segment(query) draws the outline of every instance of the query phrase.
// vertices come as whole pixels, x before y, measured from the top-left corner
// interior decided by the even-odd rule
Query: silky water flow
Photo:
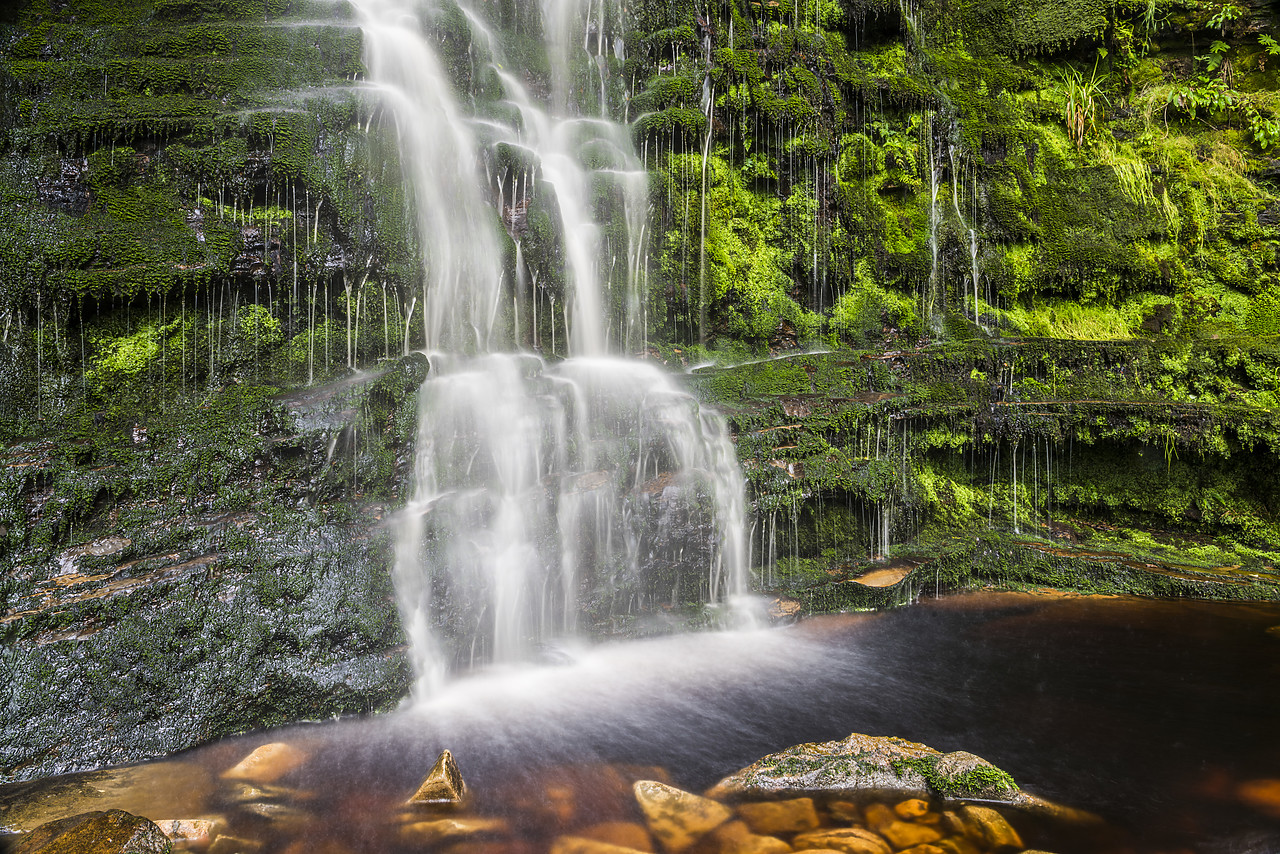
[[[580,605],[598,622],[660,604],[687,605],[691,598],[716,607],[743,599],[747,585],[742,477],[723,421],[654,366],[609,353],[638,345],[645,202],[644,174],[623,127],[608,119],[607,53],[620,34],[620,7],[596,0],[547,0],[540,6],[551,77],[549,98],[535,101],[510,67],[480,11],[458,4],[471,31],[475,75],[500,86],[499,105],[483,117],[470,113],[456,92],[425,30],[442,10],[383,0],[359,0],[371,81],[394,117],[405,173],[411,185],[424,267],[422,324],[432,372],[420,390],[414,481],[400,524],[394,579],[415,665],[415,698],[430,696],[454,669],[527,660],[552,643],[578,634]],[[526,279],[504,282],[498,228],[535,193],[551,194],[566,266],[563,306],[569,358],[555,364],[513,345],[513,312],[503,294]],[[593,187],[611,181],[626,239],[615,259],[594,216]],[[596,103],[577,105],[570,87],[574,65],[587,66],[600,80]],[[531,174],[507,197],[502,176],[488,177],[500,151]],[[698,533],[693,540],[671,534],[676,519]],[[500,212],[489,200],[497,184]]]

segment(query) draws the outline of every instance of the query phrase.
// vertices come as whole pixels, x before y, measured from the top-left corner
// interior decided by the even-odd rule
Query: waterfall
[[[431,695],[454,668],[529,659],[545,644],[576,633],[583,616],[597,624],[654,607],[739,601],[747,588],[743,482],[725,424],[654,366],[609,354],[642,343],[648,185],[625,128],[608,118],[610,76],[621,68],[619,0],[544,0],[540,8],[550,82],[542,96],[504,55],[501,35],[485,23],[484,7],[412,5],[402,0],[355,0],[364,26],[370,83],[393,117],[419,234],[424,280],[405,315],[410,318],[419,298],[431,374],[419,390],[414,479],[397,531],[395,583],[416,673],[415,697]],[[516,228],[533,203],[554,221],[564,285],[541,283]],[[431,38],[447,11],[455,28],[457,8],[468,29],[474,92],[457,93]],[[552,308],[541,313],[556,350],[557,301],[562,307],[568,358],[557,363],[515,348],[522,339],[538,345],[539,290]],[[599,104],[574,103],[582,68],[598,78]],[[517,270],[504,272],[503,224],[510,230]],[[625,263],[618,263],[604,235],[621,229]],[[681,566],[691,559],[706,561],[696,573]],[[523,339],[517,326],[522,318],[534,324]],[[610,38],[616,63],[610,72]]]

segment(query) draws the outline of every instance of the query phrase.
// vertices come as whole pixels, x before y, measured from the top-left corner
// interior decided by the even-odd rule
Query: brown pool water
[[[969,750],[1005,769],[1030,793],[1097,815],[1105,824],[1084,828],[1008,815],[1029,847],[1061,852],[1280,852],[1280,628],[1280,605],[1013,594],[967,594],[926,601],[896,611],[815,618],[790,627],[750,632],[703,634],[560,651],[559,664],[487,671],[457,679],[437,698],[386,716],[309,725],[229,740],[147,765],[0,788],[0,826],[15,830],[23,821],[116,806],[157,820],[218,816],[236,851],[353,852],[438,850],[456,854],[542,854],[560,837],[601,823],[638,822],[631,782],[656,778],[695,792],[767,753],[801,742],[837,739],[854,732],[905,737],[944,751]],[[502,820],[501,830],[420,840],[404,836],[404,802],[445,747],[453,752],[475,798],[465,818]],[[286,741],[305,759],[266,786],[220,777],[255,747]],[[839,809],[820,804],[825,823],[837,822]]]

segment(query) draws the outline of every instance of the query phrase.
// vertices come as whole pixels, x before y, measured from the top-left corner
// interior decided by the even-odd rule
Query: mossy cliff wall
[[[405,358],[405,310],[420,279],[393,137],[355,86],[363,72],[361,35],[346,4],[183,0],[131,3],[51,0],[0,12],[0,196],[0,682],[0,778],[20,778],[162,754],[255,727],[391,708],[406,694],[409,676],[388,569],[392,547],[385,520],[398,504],[424,358]]]
[[[1001,1],[948,3],[721,0],[701,19],[677,4],[641,3],[633,51],[636,131],[655,176],[655,315],[671,333],[715,346],[785,347],[797,341],[860,344],[893,332],[935,338],[991,333],[1086,339],[1128,338],[1143,334],[1276,334],[1279,287],[1280,50],[1273,39],[1276,7],[1223,0],[1155,0],[1139,3]]]
[[[692,384],[731,417],[756,510],[753,538],[759,581],[815,610],[899,601],[927,588],[992,581],[1185,595],[1274,596],[1280,303],[1280,118],[1276,6],[1250,0],[954,0],[715,0],[700,9],[667,0],[630,2],[617,47],[580,87],[629,125],[650,179],[644,339],[619,336],[633,352],[673,361],[780,359],[696,372]],[[390,119],[362,87],[361,35],[346,4],[295,0],[32,0],[0,13],[0,620],[8,701],[0,727],[0,769],[20,777],[162,753],[249,727],[391,706],[408,678],[388,578],[387,516],[403,499],[416,383],[422,274]],[[564,252],[545,185],[527,210],[492,215],[506,230],[505,281],[531,280],[540,326],[515,333],[528,346],[563,342]],[[477,112],[503,109],[501,88],[475,65],[466,18],[447,3],[428,28]],[[536,3],[486,3],[497,37],[533,79],[544,78]],[[849,582],[877,559],[917,567],[910,582],[885,591]],[[607,251],[626,258],[616,192],[597,190]],[[494,175],[536,172],[511,146],[488,152]],[[788,355],[812,344],[839,350],[831,355]]]

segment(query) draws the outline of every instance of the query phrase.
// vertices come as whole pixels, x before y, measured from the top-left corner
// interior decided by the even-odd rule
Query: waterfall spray
[[[627,345],[637,337],[644,270],[645,174],[623,126],[584,113],[572,100],[575,62],[588,61],[603,75],[605,35],[622,17],[612,0],[543,0],[542,17],[551,78],[549,104],[532,98],[476,10],[458,4],[473,34],[473,48],[518,118],[509,123],[467,116],[412,9],[394,0],[359,0],[372,82],[395,118],[404,170],[412,186],[424,268],[422,312],[431,372],[420,390],[413,490],[400,520],[394,579],[414,661],[417,697],[431,695],[454,667],[530,659],[539,646],[576,630],[584,596],[595,619],[638,606],[735,599],[746,590],[745,489],[725,424],[654,366],[610,357],[605,275],[620,267],[626,278],[620,339]],[[481,174],[499,145],[527,161],[538,178],[520,190],[523,205],[537,192],[546,213],[558,219],[566,286],[559,300],[555,283],[548,287],[551,345],[555,351],[559,301],[571,359],[557,365],[512,349],[527,256],[521,246],[515,276],[504,276],[498,240],[505,210],[518,207],[514,182],[508,202],[505,174]],[[687,550],[682,542],[667,543],[666,518],[675,514],[714,533],[705,571],[681,573],[675,583],[648,577],[645,562],[665,556],[676,563]],[[592,192],[603,181],[620,189],[629,263],[620,266],[608,260]],[[530,268],[533,335],[536,344],[538,279]],[[416,298],[405,317],[405,348]],[[602,75],[599,109],[608,107]]]

